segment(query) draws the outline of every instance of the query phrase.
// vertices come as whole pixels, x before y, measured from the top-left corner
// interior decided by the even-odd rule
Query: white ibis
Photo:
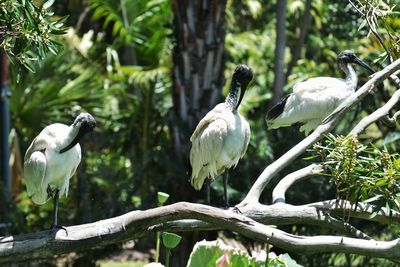
[[[317,127],[321,122],[353,93],[354,93],[357,86],[357,76],[351,64],[354,63],[366,68],[371,73],[375,72],[366,64],[362,61],[349,49],[340,53],[337,58],[338,67],[345,72],[345,79],[329,77],[321,77],[311,78],[303,82],[296,83],[293,87],[293,92],[285,97],[277,104],[268,111],[266,118],[269,129],[273,129],[290,126],[296,123],[301,123],[300,131],[304,131],[306,135]]]
[[[24,178],[26,182],[27,190],[28,194],[35,204],[42,205],[47,201],[49,197],[53,197],[54,201],[54,222],[51,229],[63,228],[57,225],[58,207],[58,202],[59,196],[68,195],[69,185],[69,181],[75,172],[81,160],[81,148],[78,142],[87,133],[93,130],[96,124],[95,120],[89,113],[80,113],[71,126],[58,123],[52,124],[44,128],[40,133],[33,141],[26,152],[24,159]]]
[[[226,170],[237,165],[240,158],[244,156],[249,142],[250,132],[249,124],[242,115],[238,112],[238,108],[243,98],[246,89],[253,77],[252,69],[245,65],[238,65],[233,73],[230,90],[225,102],[217,105],[210,111],[205,116],[198,124],[190,139],[192,143],[190,154],[190,162],[192,167],[191,184],[196,190],[200,190],[206,178],[214,179]],[[227,189],[227,177],[225,174],[224,179],[224,189],[225,205],[228,206]]]

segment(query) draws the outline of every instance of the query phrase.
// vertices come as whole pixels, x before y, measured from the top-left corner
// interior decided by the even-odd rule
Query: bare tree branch
[[[336,200],[328,200],[320,202],[312,203],[304,206],[312,207],[316,208],[321,211],[329,211],[330,214],[338,215],[342,215],[344,210],[345,213],[349,213],[349,216],[355,218],[374,221],[388,224],[393,223],[400,224],[400,213],[396,211],[383,208],[380,209],[375,217],[371,217],[376,206],[366,203],[358,203],[357,208],[352,204],[348,201],[344,200],[339,200],[339,202]]]
[[[400,240],[386,241],[377,241],[343,237],[327,236],[319,236],[309,237],[292,235],[280,230],[269,227],[239,214],[204,205],[181,202],[167,206],[143,211],[135,211],[116,217],[88,224],[66,227],[67,232],[62,230],[52,234],[48,231],[16,236],[0,237],[0,262],[11,262],[52,256],[73,251],[78,251],[137,238],[154,230],[155,226],[160,227],[165,223],[182,219],[196,219],[212,223],[220,228],[232,231],[254,240],[262,241],[287,250],[310,254],[314,253],[331,252],[353,253],[396,260],[400,260]],[[196,230],[191,226],[189,230]]]
[[[275,203],[281,202],[285,203],[285,194],[288,188],[295,183],[305,179],[311,176],[319,174],[323,171],[323,166],[319,164],[312,164],[308,166],[292,173],[284,177],[277,185],[274,189],[272,193],[272,202]]]
[[[237,205],[237,208],[241,210],[245,206],[258,202],[259,198],[265,187],[276,174],[299,156],[308,148],[322,138],[327,133],[334,128],[337,123],[344,113],[352,106],[360,101],[363,97],[369,93],[386,78],[395,72],[400,69],[400,60],[396,60],[382,70],[374,74],[372,78],[367,82],[346,101],[341,105],[324,120],[321,125],[316,128],[314,132],[304,139],[278,159],[268,166],[263,171],[251,188],[243,201]]]
[[[365,117],[351,130],[350,134],[358,135],[368,127],[369,125],[386,116],[389,115],[390,110],[399,102],[400,98],[400,90],[397,90],[392,96],[388,102],[380,108],[366,117]]]

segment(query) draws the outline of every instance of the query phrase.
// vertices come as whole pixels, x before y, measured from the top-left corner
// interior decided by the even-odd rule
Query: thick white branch
[[[272,193],[272,197],[273,203],[281,202],[285,203],[285,194],[288,188],[294,184],[294,183],[299,182],[311,176],[319,174],[323,171],[323,166],[319,164],[312,164],[308,166],[292,173],[291,173],[283,178],[277,185],[274,189]]]
[[[52,257],[56,255],[73,251],[81,251],[96,247],[131,239],[137,238],[165,223],[182,219],[195,219],[205,221],[224,229],[236,232],[246,237],[268,243],[284,249],[308,254],[328,252],[352,253],[374,257],[380,257],[395,260],[400,260],[400,240],[386,241],[365,240],[353,238],[329,236],[317,236],[311,237],[291,235],[283,231],[266,226],[240,214],[204,205],[181,202],[167,206],[143,211],[135,211],[116,217],[88,224],[66,227],[68,235],[63,229],[51,235],[49,231],[17,236],[0,237],[0,262],[20,261],[36,258]]]
[[[332,130],[342,116],[350,107],[359,102],[362,98],[373,90],[379,84],[385,79],[396,71],[400,69],[400,58],[377,73],[347,100],[346,102],[341,105],[325,119],[321,125],[317,127],[314,132],[299,143],[278,159],[268,166],[263,171],[251,188],[243,201],[237,205],[237,208],[241,210],[245,206],[259,201],[259,198],[265,187],[276,174],[299,156],[308,148],[322,138],[327,133]]]

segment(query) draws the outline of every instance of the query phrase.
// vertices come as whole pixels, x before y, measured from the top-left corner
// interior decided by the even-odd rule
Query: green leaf
[[[163,205],[168,199],[169,198],[169,194],[163,192],[159,192],[157,193],[158,203],[159,205]]]
[[[170,249],[172,249],[176,247],[180,242],[182,238],[182,237],[176,234],[167,232],[163,232],[162,235],[163,242],[164,246]]]

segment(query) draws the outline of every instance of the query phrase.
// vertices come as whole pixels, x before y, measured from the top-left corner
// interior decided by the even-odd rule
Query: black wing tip
[[[275,105],[267,112],[266,118],[267,122],[268,120],[272,120],[276,118],[283,113],[287,100],[290,95],[287,95],[283,98],[282,98],[280,102],[279,102]]]

